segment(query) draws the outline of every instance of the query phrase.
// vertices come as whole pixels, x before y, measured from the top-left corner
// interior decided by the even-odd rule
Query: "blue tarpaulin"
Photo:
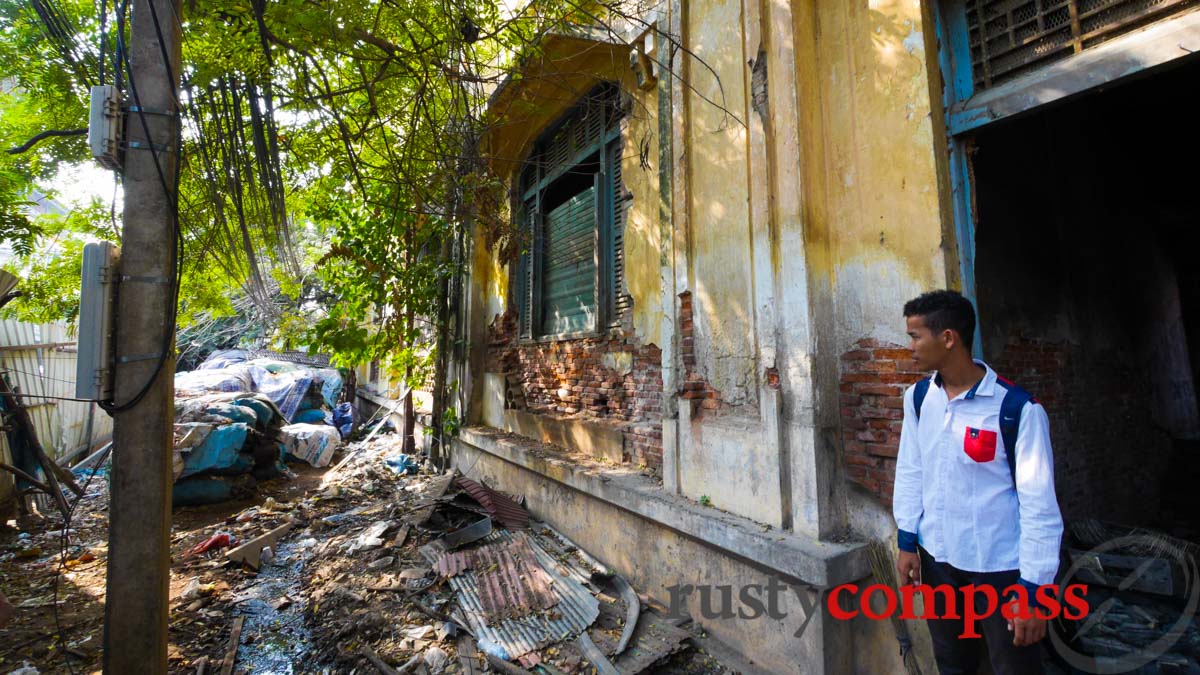
[[[184,468],[180,478],[205,472],[218,473],[243,473],[249,470],[253,462],[252,456],[240,452],[246,441],[250,428],[246,423],[235,423],[214,428],[201,444],[186,454],[184,458]]]

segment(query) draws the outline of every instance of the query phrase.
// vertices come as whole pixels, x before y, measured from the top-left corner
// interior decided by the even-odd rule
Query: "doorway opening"
[[[981,129],[975,136],[973,157],[976,227],[976,288],[984,356],[998,372],[1037,395],[1050,415],[1058,495],[1066,520],[1091,517],[1161,531],[1187,541],[1200,542],[1200,509],[1194,508],[1200,479],[1200,410],[1197,393],[1200,369],[1200,139],[1195,117],[1200,105],[1200,60],[1191,58],[1180,66]]]

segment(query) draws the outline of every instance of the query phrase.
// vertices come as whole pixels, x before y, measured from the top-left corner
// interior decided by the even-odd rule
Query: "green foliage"
[[[598,23],[603,6],[546,0],[511,14],[492,0],[393,3],[379,0],[344,0],[336,3],[307,0],[218,0],[187,4],[184,20],[184,142],[179,204],[185,243],[179,320],[181,348],[198,350],[247,341],[326,352],[342,367],[379,359],[390,374],[416,384],[428,380],[446,284],[458,272],[455,248],[468,217],[482,220],[491,241],[504,239],[494,230],[504,202],[503,185],[478,168],[471,158],[486,124],[480,117],[491,90],[510,74],[513,54],[531,54],[539,36],[568,22]],[[43,130],[85,127],[87,86],[96,82],[102,61],[113,81],[116,20],[110,7],[107,42],[102,46],[96,4],[82,0],[54,0],[68,35],[49,32],[24,0],[0,0],[0,79],[10,83],[0,93],[0,146],[15,147]],[[45,141],[23,154],[0,156],[0,236],[15,244],[28,300],[12,305],[22,318],[72,318],[77,307],[78,251],[91,238],[119,239],[102,207],[82,209],[61,220],[27,218],[21,208],[31,187],[42,186],[62,163],[88,160],[82,136]]]
[[[77,317],[79,305],[78,290],[81,277],[82,249],[88,241],[115,239],[117,235],[112,226],[108,208],[97,200],[87,206],[73,210],[64,215],[46,214],[36,216],[30,220],[40,237],[40,245],[14,246],[17,258],[7,266],[10,271],[22,278],[19,288],[23,295],[5,307],[5,314],[30,322],[50,322],[63,321],[73,325]]]

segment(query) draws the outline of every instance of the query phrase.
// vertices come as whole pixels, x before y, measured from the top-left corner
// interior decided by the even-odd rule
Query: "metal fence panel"
[[[11,384],[23,395],[22,400],[27,406],[43,448],[50,457],[56,459],[85,445],[88,421],[91,416],[91,434],[86,443],[92,445],[112,435],[112,419],[92,403],[36,397],[74,398],[75,392],[76,344],[65,323],[33,324],[0,319],[0,366],[8,372]],[[0,471],[0,502],[7,500],[14,489],[13,477]],[[11,463],[12,459],[6,438],[0,433],[0,461]]]

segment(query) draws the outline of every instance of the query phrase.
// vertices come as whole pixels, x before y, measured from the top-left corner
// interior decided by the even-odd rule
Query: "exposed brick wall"
[[[902,346],[868,338],[857,341],[853,348],[841,356],[840,399],[844,463],[847,477],[877,496],[889,507],[892,502],[896,460],[903,417],[903,397],[905,388],[928,374],[919,370],[912,360],[910,351]]]
[[[1050,420],[1051,438],[1055,456],[1056,490],[1065,518],[1096,517],[1138,525],[1152,523],[1162,499],[1161,488],[1173,447],[1168,435],[1153,424],[1150,408],[1150,384],[1145,369],[1128,363],[1114,354],[1092,354],[1082,345],[1061,341],[1050,341],[1013,334],[990,363],[997,372],[1031,392],[1044,405]]]
[[[694,339],[694,320],[692,295],[690,291],[685,291],[679,295],[680,303],[681,358],[685,372],[682,389],[679,393],[680,398],[702,400],[702,407],[706,409],[719,409],[721,402],[721,393],[714,388],[697,372]]]
[[[625,435],[631,462],[657,470],[662,467],[662,389],[661,349],[654,345],[644,345],[625,330],[606,336],[521,344],[517,339],[517,316],[511,312],[497,317],[488,330],[487,371],[505,373],[509,384],[508,406],[536,413],[584,418],[614,423]],[[624,358],[627,353],[632,363],[624,374],[611,367],[615,359]]]

